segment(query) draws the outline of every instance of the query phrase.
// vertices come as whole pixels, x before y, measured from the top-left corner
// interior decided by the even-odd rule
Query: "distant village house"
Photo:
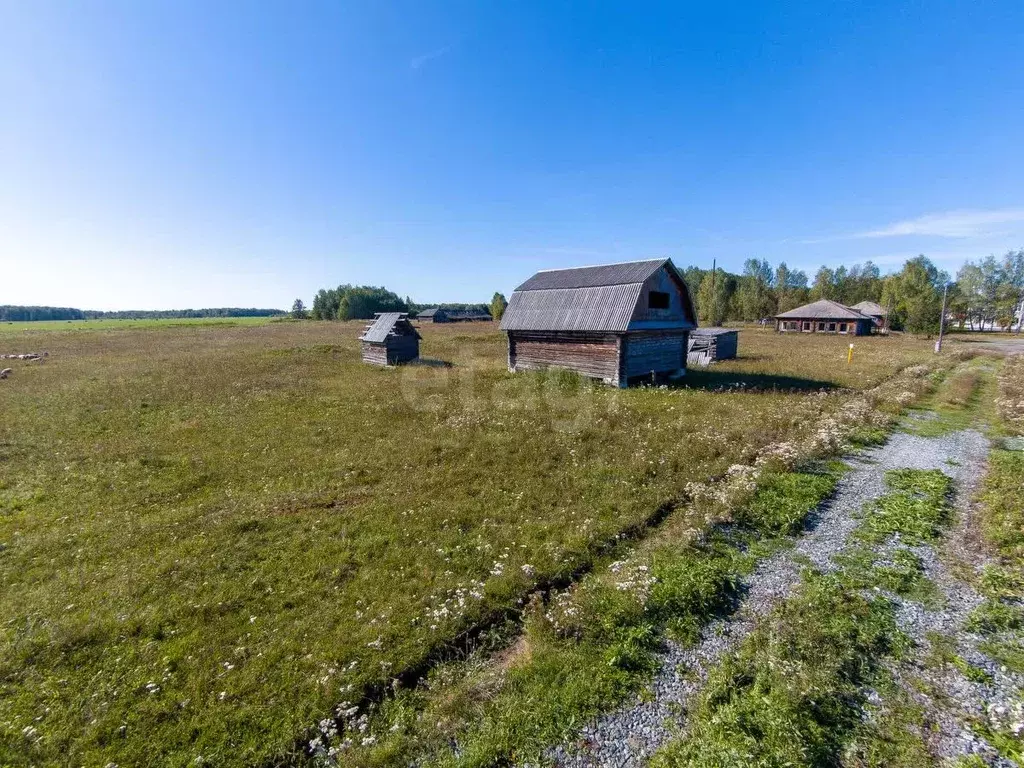
[[[377,313],[373,322],[367,326],[360,338],[361,344],[361,355],[363,362],[383,366],[389,366],[409,362],[418,358],[420,335],[410,322],[406,313]]]
[[[828,299],[822,299],[775,316],[778,332],[785,332],[843,334],[860,336],[870,334],[875,324],[875,319],[855,309]]]
[[[654,260],[539,272],[514,290],[500,326],[508,334],[508,364],[510,372],[561,367],[621,388],[637,380],[683,375],[686,368],[688,334],[696,327],[696,317],[688,287],[670,258]]]

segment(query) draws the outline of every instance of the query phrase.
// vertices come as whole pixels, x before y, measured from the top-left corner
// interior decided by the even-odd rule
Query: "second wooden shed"
[[[688,346],[688,365],[707,365],[716,361],[736,358],[738,350],[738,331],[734,329],[715,327],[697,328],[690,331]]]
[[[384,366],[394,365],[411,361],[419,358],[419,342],[421,337],[409,321],[406,313],[377,313],[375,318],[360,337],[361,345],[361,354],[363,362]]]

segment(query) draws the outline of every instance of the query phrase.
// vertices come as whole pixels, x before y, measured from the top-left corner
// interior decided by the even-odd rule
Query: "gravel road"
[[[576,742],[551,749],[547,756],[559,766],[578,768],[626,768],[640,765],[673,734],[672,723],[678,723],[679,712],[703,685],[711,668],[723,655],[735,647],[749,634],[759,618],[788,596],[799,581],[800,564],[810,561],[823,570],[834,569],[832,557],[844,548],[848,536],[858,523],[857,515],[866,503],[885,494],[884,473],[897,468],[939,469],[952,477],[956,484],[958,509],[964,509],[983,472],[989,442],[979,431],[967,430],[936,437],[925,437],[896,432],[884,446],[868,450],[849,460],[852,469],[839,482],[835,495],[822,506],[795,547],[766,559],[747,581],[741,606],[734,615],[708,625],[696,647],[684,648],[670,641],[652,685],[631,705],[601,717],[584,728]],[[944,609],[930,613],[908,602],[901,603],[900,620],[921,643],[929,629],[955,633],[980,598],[950,574],[942,559],[926,552],[929,574],[949,598]],[[986,745],[964,740],[961,713],[951,713],[942,720],[941,753],[948,755],[976,752],[990,758]],[[968,713],[1014,690],[1018,681],[1007,679],[1000,695],[987,691],[975,691],[963,704]],[[951,534],[951,541],[966,541],[966,529],[961,524]],[[968,650],[976,661],[976,643]]]

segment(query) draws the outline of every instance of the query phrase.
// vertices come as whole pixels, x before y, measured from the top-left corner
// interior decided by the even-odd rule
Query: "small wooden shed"
[[[688,344],[688,365],[707,365],[716,361],[736,358],[738,350],[738,330],[718,327],[691,329]]]
[[[410,322],[406,313],[377,313],[373,322],[367,326],[360,338],[361,344],[361,355],[363,362],[384,366],[395,365],[418,359],[420,335]]]
[[[685,281],[670,259],[663,259],[538,272],[514,291],[500,325],[508,336],[508,368],[511,372],[561,367],[618,387],[658,377],[672,377],[686,374],[687,335],[696,325],[695,312]]]

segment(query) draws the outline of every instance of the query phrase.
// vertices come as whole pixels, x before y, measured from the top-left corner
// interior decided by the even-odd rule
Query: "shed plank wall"
[[[390,337],[386,343],[361,342],[361,357],[364,362],[384,366],[392,364],[408,362],[419,357],[419,350],[418,339],[413,336],[400,336],[398,337]]]
[[[625,374],[627,378],[649,375],[652,371],[656,373],[674,373],[686,367],[685,362],[687,350],[687,332],[672,332],[659,334],[629,335],[625,337]]]
[[[381,344],[361,342],[361,355],[364,362],[383,366],[387,365],[387,355],[385,346]]]
[[[574,370],[582,375],[618,383],[618,348],[615,336],[602,334],[544,333],[511,332],[509,336],[509,367],[513,370],[541,370],[553,367]]]

